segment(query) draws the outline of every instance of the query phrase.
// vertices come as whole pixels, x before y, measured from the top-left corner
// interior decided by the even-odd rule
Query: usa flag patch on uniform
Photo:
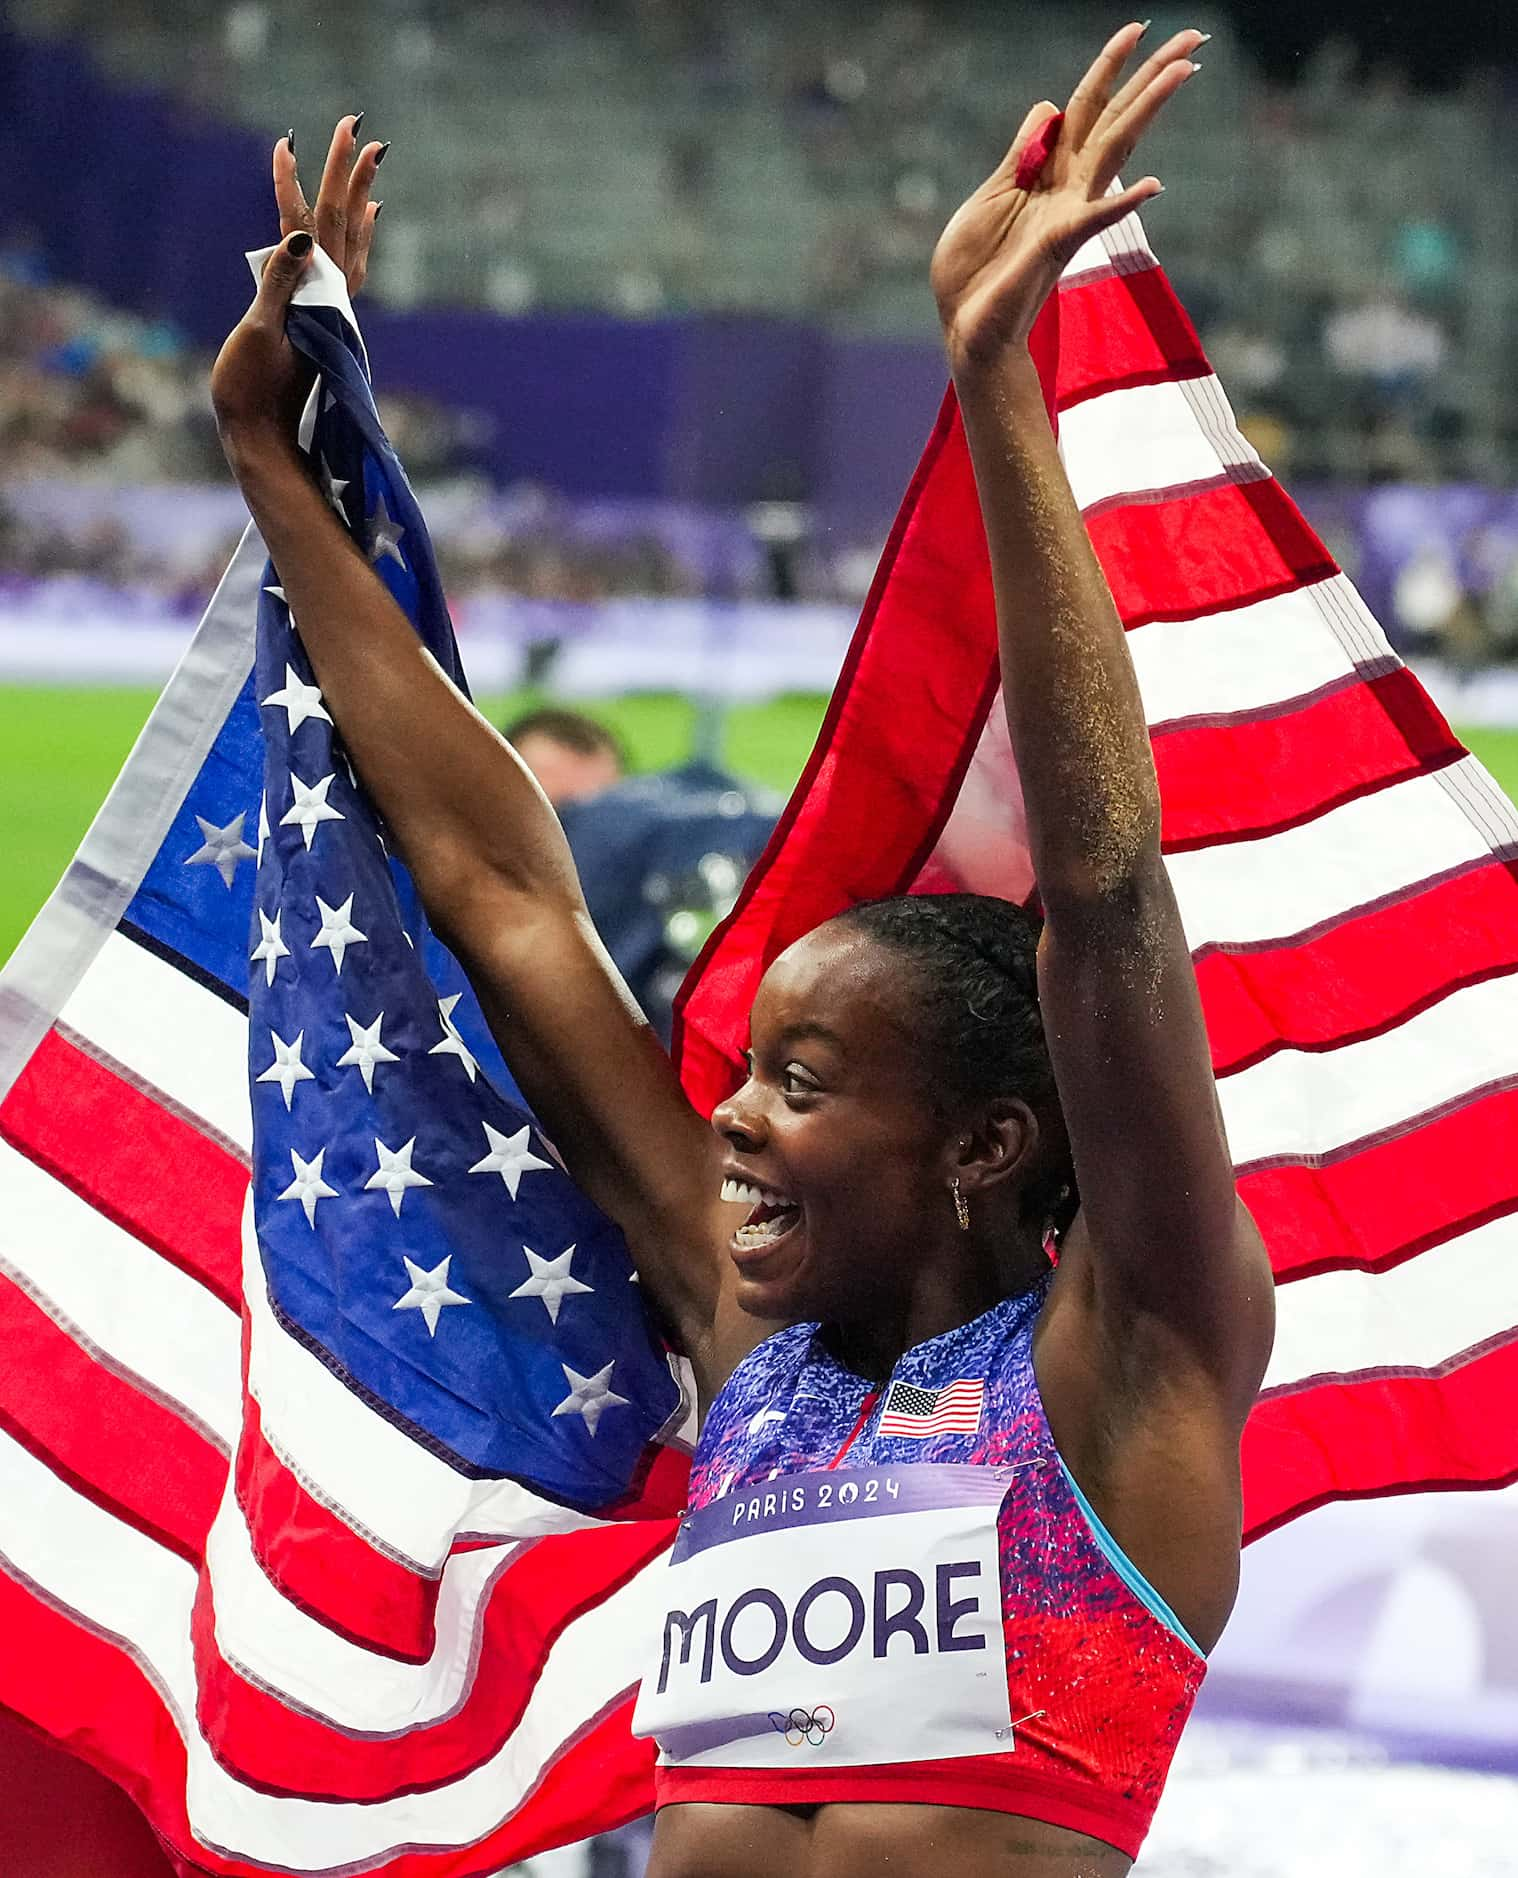
[[[885,1400],[878,1432],[880,1437],[926,1438],[947,1433],[973,1434],[977,1431],[983,1406],[984,1380],[960,1379],[936,1391],[900,1381],[892,1382]]]

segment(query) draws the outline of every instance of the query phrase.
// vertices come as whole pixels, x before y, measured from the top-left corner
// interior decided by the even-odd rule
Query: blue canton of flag
[[[356,1391],[466,1476],[505,1475],[579,1509],[603,1508],[629,1492],[649,1443],[681,1406],[668,1360],[629,1287],[631,1268],[619,1232],[574,1186],[507,1079],[457,964],[430,934],[403,865],[387,852],[377,815],[347,762],[271,563],[260,594],[254,684],[266,751],[250,952],[249,1045],[254,1111],[254,1207],[259,1248],[276,1317]],[[357,333],[335,309],[294,310],[290,338],[322,373],[309,456],[326,497],[444,669],[464,684],[427,529],[402,469],[378,422]],[[226,824],[205,831],[217,865],[235,869],[248,834]]]

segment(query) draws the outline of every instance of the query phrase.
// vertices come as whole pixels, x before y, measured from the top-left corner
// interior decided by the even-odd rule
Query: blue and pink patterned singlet
[[[770,1335],[740,1363],[712,1407],[699,1440],[685,1519],[671,1559],[661,1664],[645,1679],[635,1729],[659,1739],[658,1800],[769,1804],[888,1801],[967,1806],[1016,1813],[1085,1832],[1136,1856],[1204,1673],[1204,1657],[1104,1529],[1057,1453],[1035,1379],[1030,1345],[1049,1279],[965,1325],[907,1350],[884,1386],[858,1377],[830,1355],[813,1323]]]

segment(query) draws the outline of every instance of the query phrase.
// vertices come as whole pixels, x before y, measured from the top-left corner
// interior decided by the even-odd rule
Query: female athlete
[[[464,964],[517,1079],[580,1184],[623,1228],[648,1296],[693,1361],[703,1417],[688,1512],[667,1573],[662,1637],[653,1634],[635,1727],[660,1742],[655,1878],[1116,1874],[1129,1869],[1237,1584],[1241,1520],[1239,1442],[1272,1342],[1272,1285],[1263,1248],[1235,1193],[1192,967],[1160,851],[1156,779],[1125,637],[1064,476],[1027,347],[1035,316],[1077,246],[1159,192],[1154,178],[1108,193],[1146,126],[1191,75],[1201,33],[1180,32],[1122,82],[1143,28],[1115,34],[1066,106],[1036,105],[1005,160],[948,224],[931,275],[970,446],[993,566],[1006,705],[1043,910],[1042,928],[1012,904],[963,894],[862,904],[793,945],[767,971],[752,1010],[748,1080],[708,1120],[694,1111],[596,940],[555,815],[516,755],[445,679],[323,500],[294,442],[307,381],[283,334],[285,309],[317,239],[361,280],[372,232],[375,154],[340,124],[314,213],[306,211],[285,143],[275,155],[285,240],[216,366],[212,388],[228,457],[270,551],[332,714],[439,928]]]

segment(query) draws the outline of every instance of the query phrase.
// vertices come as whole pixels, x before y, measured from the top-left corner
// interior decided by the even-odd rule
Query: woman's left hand
[[[988,363],[1025,344],[1038,314],[1063,268],[1083,243],[1157,195],[1163,186],[1151,175],[1114,196],[1107,193],[1140,138],[1163,106],[1197,69],[1190,58],[1208,36],[1192,29],[1176,34],[1115,91],[1121,71],[1137,47],[1145,28],[1135,23],[1114,34],[1071,97],[1060,125],[1050,127],[1057,108],[1046,100],[1032,107],[1003,162],[953,216],[936,246],[930,275],[953,369]],[[1024,152],[1036,161],[1035,140],[1055,129],[1053,148],[1035,174],[1024,171]]]

